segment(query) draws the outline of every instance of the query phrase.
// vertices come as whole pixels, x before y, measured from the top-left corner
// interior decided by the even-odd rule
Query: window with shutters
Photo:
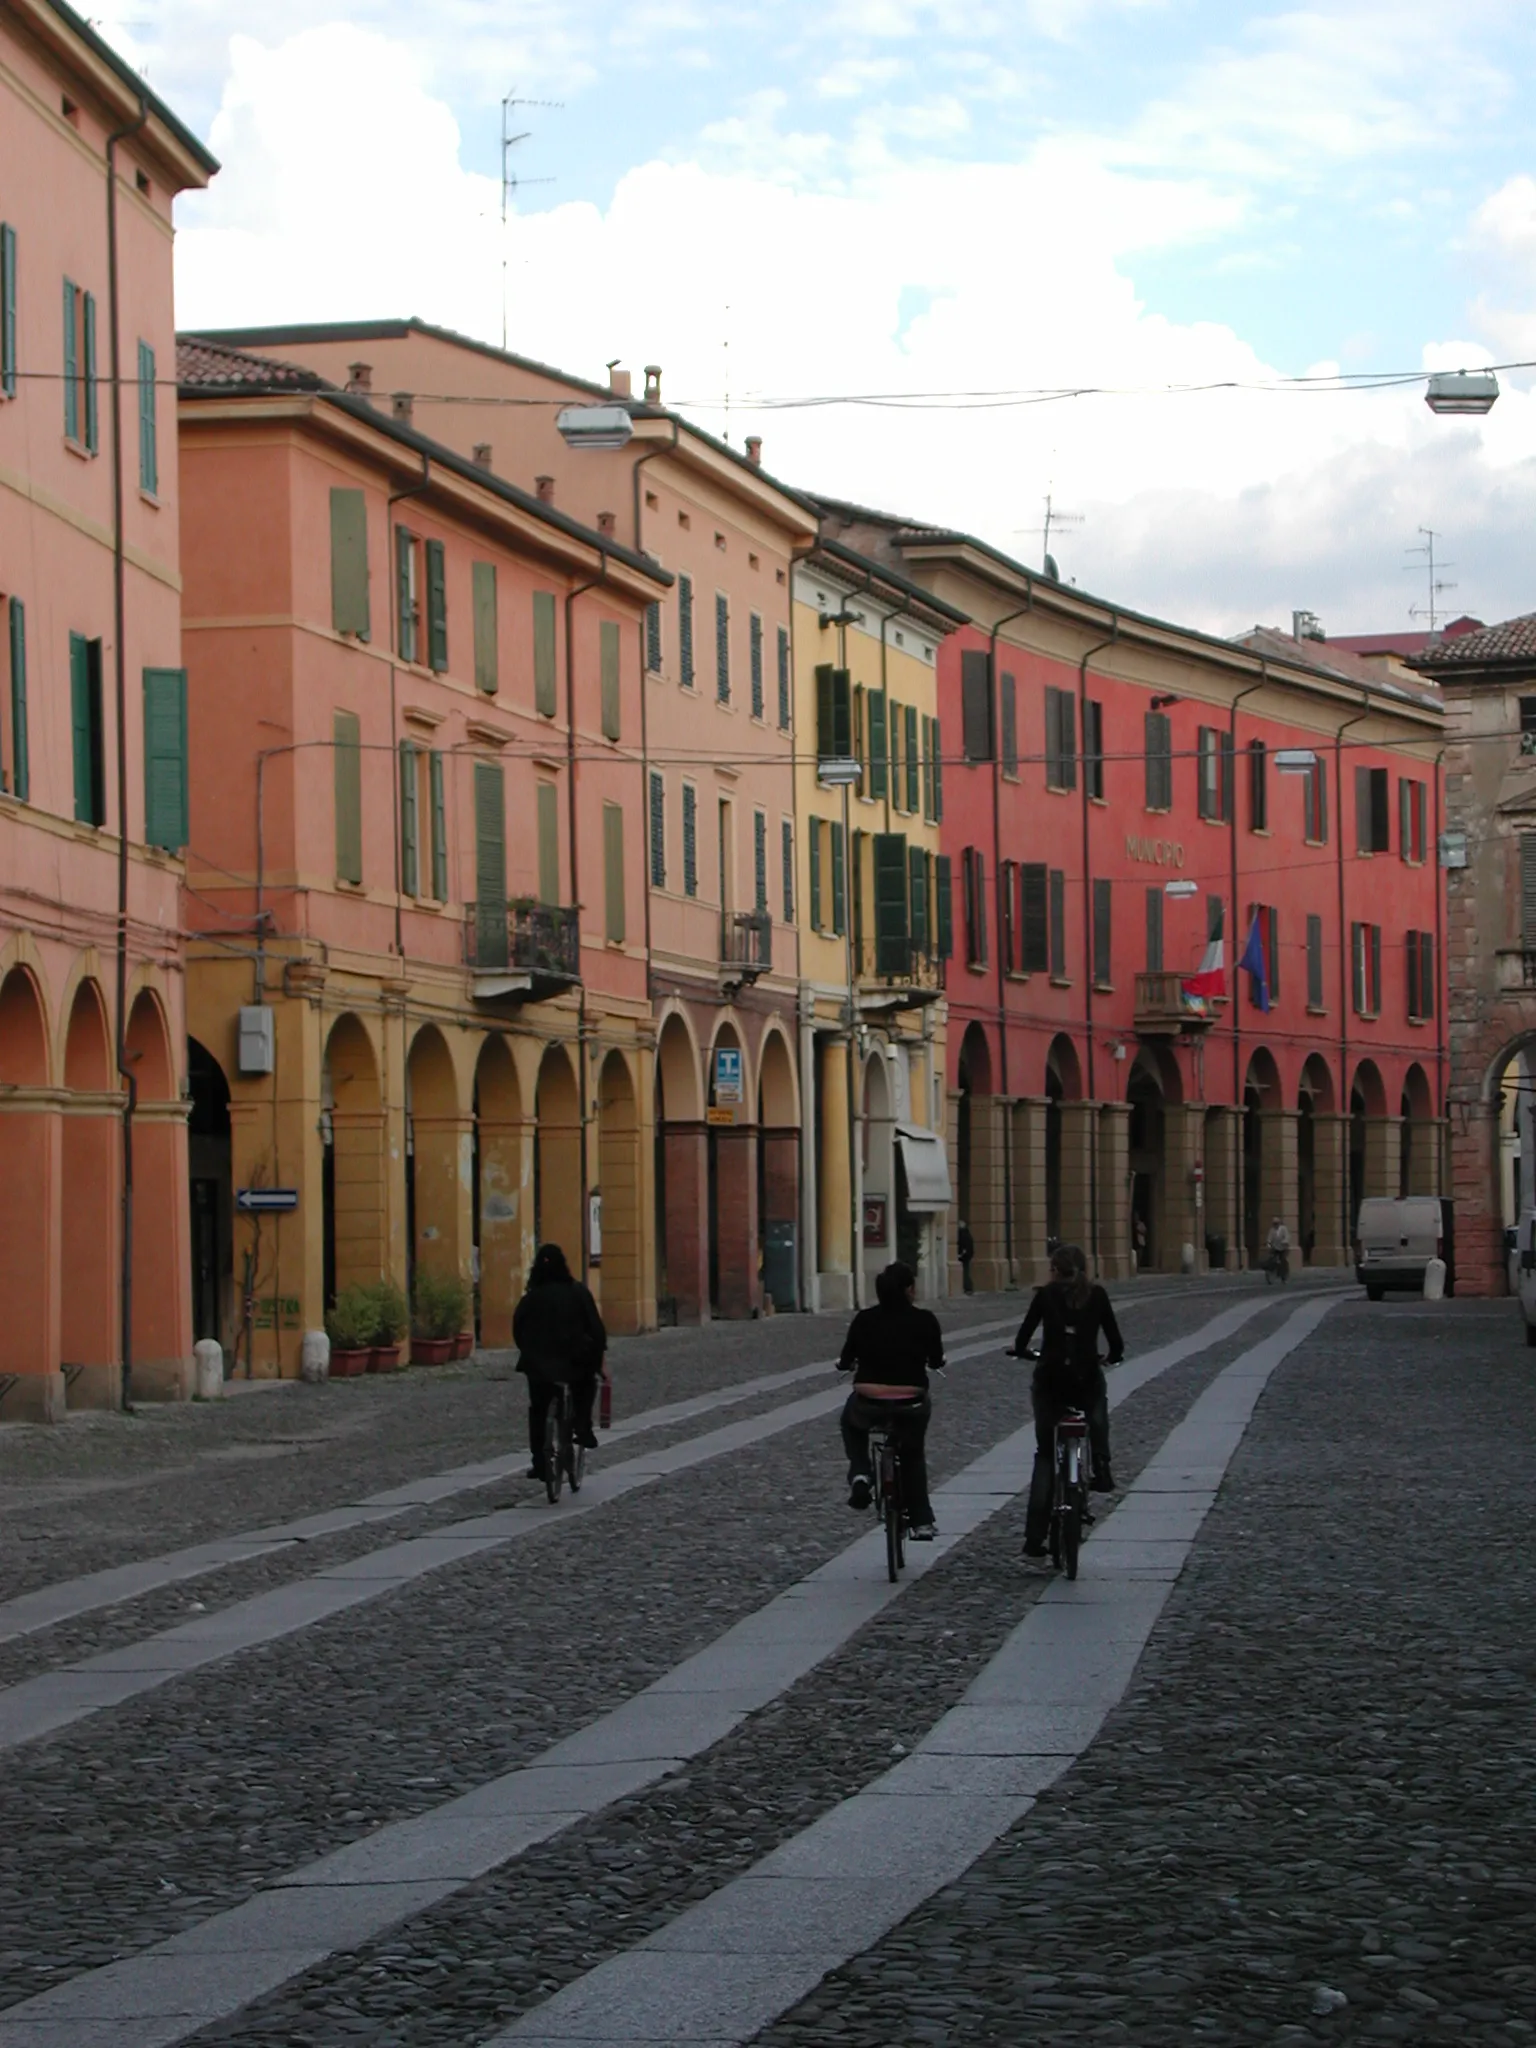
[[[1523,949],[1528,952],[1536,951],[1536,832],[1521,832],[1517,834],[1519,867],[1520,942]]]
[[[662,645],[662,609],[659,601],[652,601],[646,605],[644,634],[645,654],[645,664],[648,673],[660,674],[663,666]]]
[[[1364,1017],[1375,1017],[1380,1011],[1381,954],[1381,926],[1364,922],[1354,922],[1351,927],[1352,983],[1353,1005],[1356,1013]]]
[[[785,819],[781,821],[781,871],[782,893],[782,920],[787,926],[795,922],[795,860],[794,829],[792,821]]]
[[[1044,692],[1045,728],[1046,784],[1051,790],[1068,791],[1076,788],[1076,702],[1071,692],[1047,686]]]
[[[1048,871],[1044,863],[1024,863],[1019,870],[1019,971],[1025,974],[1045,973],[1050,970],[1050,911]]]
[[[1388,795],[1388,772],[1385,768],[1357,767],[1355,775],[1357,851],[1363,855],[1390,851],[1390,837]]]
[[[823,663],[816,668],[817,700],[817,753],[820,760],[846,760],[852,758],[851,693],[849,672]]]
[[[735,908],[733,808],[729,799],[717,799],[717,869],[719,881],[719,902],[722,912],[730,912]]]
[[[855,828],[851,835],[849,868],[850,902],[852,946],[855,960],[862,971],[864,952],[865,918],[863,881],[866,848],[870,835],[860,828]]]
[[[1226,823],[1228,814],[1223,805],[1223,758],[1222,741],[1228,736],[1211,727],[1202,726],[1197,729],[1197,811],[1201,819]]]
[[[445,903],[449,900],[449,877],[445,785],[444,757],[441,751],[433,750],[428,755],[427,797],[430,821],[432,897],[438,902]]]
[[[1435,1014],[1435,946],[1433,933],[1410,930],[1406,935],[1407,1016],[1411,1022],[1431,1022]]]
[[[1084,745],[1084,771],[1086,792],[1091,799],[1103,801],[1105,796],[1103,723],[1103,704],[1097,700],[1086,700],[1084,707],[1085,724]]]
[[[988,955],[984,856],[980,848],[971,847],[964,850],[962,856],[962,880],[967,964],[974,968],[985,967]]]
[[[1017,972],[1016,915],[1017,903],[1017,864],[1009,859],[1001,863],[998,873],[998,921],[1000,966],[1006,976]]]
[[[693,595],[692,579],[686,575],[678,575],[678,619],[679,681],[682,688],[692,690],[695,686]]]
[[[919,808],[920,796],[920,763],[918,737],[919,731],[919,715],[916,706],[909,705],[904,708],[904,769],[905,773],[904,810],[910,814],[916,814]]]
[[[1092,886],[1093,946],[1093,969],[1095,986],[1099,988],[1112,987],[1112,883],[1107,879],[1095,879]]]
[[[474,762],[475,881],[475,958],[477,967],[492,969],[508,966],[509,952],[506,852],[505,780],[503,768],[495,762]],[[539,859],[543,897],[544,841],[546,827],[545,790],[554,798],[554,785],[539,784],[538,793]],[[551,839],[554,813],[550,806]]]
[[[1149,811],[1171,811],[1173,800],[1173,768],[1171,719],[1164,713],[1149,711],[1144,715],[1144,754],[1145,808]]]
[[[807,823],[809,888],[809,912],[811,928],[819,933],[823,928],[822,841],[822,820],[812,817]]]
[[[9,658],[9,698],[10,746],[2,786],[20,801],[28,801],[30,796],[27,684],[27,651],[25,611],[22,601],[14,597],[9,600],[6,638]]]
[[[151,497],[158,495],[158,457],[156,360],[153,348],[141,339],[137,346],[138,369],[139,481],[141,492]]]
[[[560,901],[559,791],[553,781],[541,781],[537,785],[536,798],[538,896],[541,903],[548,906],[558,905]]]
[[[1164,965],[1164,892],[1160,886],[1148,886],[1146,893],[1146,969],[1148,973],[1161,973]]]
[[[185,669],[148,668],[143,671],[145,756],[145,844],[179,853],[188,843],[188,773],[187,682]]]
[[[553,718],[557,715],[556,621],[556,598],[553,592],[535,590],[532,599],[533,665],[535,708],[540,717]]]
[[[499,687],[499,637],[497,569],[493,562],[477,561],[472,564],[472,595],[475,679],[477,689],[486,695],[495,695]]]
[[[766,814],[756,810],[754,817],[754,900],[756,912],[760,915],[766,914],[769,908],[767,839],[768,825]]]
[[[1521,755],[1536,754],[1536,696],[1521,695],[1518,700],[1518,709]]]
[[[1206,903],[1207,944],[1222,940],[1224,936],[1224,899],[1218,895],[1207,895]]]
[[[1310,1012],[1321,1013],[1324,1008],[1324,934],[1322,916],[1315,913],[1308,913],[1306,924],[1307,990],[1307,1006]]]
[[[697,793],[693,784],[684,781],[682,792],[683,879],[685,896],[696,897],[698,892]]]
[[[763,651],[763,622],[760,615],[754,612],[749,615],[749,661],[751,716],[758,721],[765,718],[765,692]]]
[[[621,736],[620,625],[614,620],[601,620],[599,626],[600,704],[601,731],[604,738],[616,742]]]
[[[446,673],[449,664],[445,544],[439,540],[428,540],[425,545],[427,626],[427,659],[429,667],[436,673]]]
[[[93,455],[98,452],[98,388],[96,354],[96,303],[94,295],[65,278],[63,287],[64,363],[63,370],[65,438],[72,446]]]
[[[871,690],[868,697],[869,755],[868,793],[873,799],[882,800],[889,794],[889,741],[886,691]]]
[[[403,894],[413,896],[419,894],[419,788],[418,749],[412,741],[404,740],[399,743],[400,818],[400,887]]]
[[[367,547],[366,501],[362,490],[337,487],[330,490],[331,566],[333,629],[340,635],[350,635],[366,642],[370,636],[369,575]]]
[[[966,761],[984,761],[993,759],[994,745],[990,658],[984,650],[964,649],[961,656],[962,720],[962,743]]]
[[[907,840],[903,834],[877,833],[873,837],[874,908],[875,914],[875,973],[882,976],[904,976],[909,970],[909,939],[908,894],[910,873]]]
[[[925,714],[921,721],[921,796],[922,814],[925,819],[932,820],[933,813],[933,720]]]
[[[0,223],[0,397],[15,398],[17,389],[17,241],[14,227],[8,223]]]
[[[1049,962],[1050,976],[1053,982],[1067,982],[1067,940],[1065,910],[1065,875],[1063,870],[1051,869],[1048,876],[1049,910]]]
[[[106,795],[102,679],[102,641],[71,633],[69,641],[70,655],[74,816],[77,821],[99,827],[106,823]]]
[[[932,729],[933,749],[933,820],[940,823],[943,818],[943,787],[942,780],[943,762],[941,732],[941,722],[935,717]]]
[[[363,879],[361,799],[361,761],[360,720],[353,712],[336,711],[333,717],[333,780],[336,847],[336,879],[359,886]]]
[[[418,662],[420,647],[420,577],[419,544],[415,536],[405,528],[397,526],[395,530],[395,557],[397,644],[398,657],[403,663],[414,664]]]
[[[622,945],[626,937],[624,835],[624,816],[622,806],[605,801],[603,808],[605,939],[608,944]]]
[[[777,627],[778,728],[782,731],[790,731],[792,723],[792,687],[790,634],[786,627]]]
[[[934,896],[932,908],[935,933],[936,956],[941,962],[952,958],[953,950],[952,930],[953,914],[952,860],[950,856],[940,855],[934,859]]]
[[[717,702],[729,704],[731,693],[729,626],[729,602],[725,593],[717,593],[715,602],[716,664]]]
[[[1308,844],[1326,844],[1328,836],[1327,773],[1325,763],[1320,757],[1312,764],[1303,781],[1304,820],[1304,836]]]
[[[892,699],[888,706],[888,749],[889,793],[892,806],[899,811],[905,808],[905,786],[902,758],[902,742],[904,731],[904,706]]]
[[[866,747],[865,703],[866,692],[862,685],[854,685],[852,692],[851,708],[852,758],[860,762],[861,776],[857,789],[859,794],[867,796],[870,768]]]
[[[663,774],[654,770],[649,772],[649,849],[651,886],[664,889],[666,882],[665,837],[665,784]]]
[[[1000,701],[1002,772],[1006,779],[1017,779],[1019,771],[1019,759],[1017,721],[1017,696],[1016,679],[1012,674],[1004,673],[1000,679]]]
[[[912,958],[931,957],[932,945],[929,912],[929,900],[931,888],[931,856],[923,848],[913,847],[908,849],[908,936]]]
[[[1399,837],[1401,858],[1408,864],[1423,865],[1427,855],[1428,821],[1428,785],[1420,779],[1401,777],[1399,781]]]
[[[1257,926],[1264,965],[1269,1005],[1272,1010],[1280,996],[1278,913],[1277,906],[1255,903],[1248,906],[1248,925],[1250,930]],[[1257,987],[1250,976],[1249,987],[1250,1000],[1254,1007],[1259,1007]]]
[[[1268,754],[1265,741],[1256,738],[1250,741],[1248,749],[1249,789],[1249,830],[1257,833],[1268,832]]]
[[[847,883],[844,829],[840,822],[832,821],[829,832],[830,859],[831,931],[836,936],[844,936],[847,928]]]

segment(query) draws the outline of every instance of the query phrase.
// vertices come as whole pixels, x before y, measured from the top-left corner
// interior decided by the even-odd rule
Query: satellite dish
[[[1056,582],[1060,581],[1059,569],[1054,556],[1047,551],[1044,556],[1044,564],[1043,573],[1050,580]]]

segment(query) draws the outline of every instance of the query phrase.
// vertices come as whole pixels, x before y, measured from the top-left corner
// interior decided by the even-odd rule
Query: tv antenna
[[[1421,526],[1417,530],[1424,537],[1420,543],[1409,547],[1405,552],[1424,557],[1427,576],[1428,602],[1426,606],[1409,605],[1409,616],[1413,619],[1426,619],[1431,634],[1436,632],[1445,607],[1437,605],[1437,600],[1442,594],[1456,589],[1458,585],[1441,577],[1437,572],[1452,567],[1454,563],[1436,562],[1435,543],[1444,536],[1427,527]],[[1412,565],[1407,565],[1409,573],[1415,573]]]
[[[502,347],[505,352],[508,343],[507,270],[507,230],[509,201],[523,185],[556,183],[554,177],[520,178],[511,168],[512,152],[517,145],[530,139],[532,131],[512,132],[513,110],[524,107],[563,108],[563,103],[521,97],[512,92],[501,100],[500,174],[501,194],[500,204],[502,268]]]
[[[1085,523],[1085,515],[1063,512],[1055,508],[1052,488],[1048,486],[1044,499],[1044,515],[1041,527],[1015,530],[1037,536],[1041,539],[1044,573],[1060,580],[1056,564],[1050,552],[1050,542],[1053,528],[1080,526]]]

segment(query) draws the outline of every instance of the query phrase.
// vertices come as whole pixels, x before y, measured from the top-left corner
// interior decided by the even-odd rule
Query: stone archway
[[[860,1251],[864,1272],[864,1300],[874,1301],[873,1277],[898,1255],[894,1125],[890,1082],[884,1053],[876,1047],[863,1062],[859,1128],[862,1198]],[[881,1219],[878,1231],[873,1227],[877,1216]]]
[[[670,1322],[698,1323],[707,1312],[709,1294],[707,1252],[707,1162],[699,1051],[683,1015],[675,1010],[665,1017],[658,1039],[655,1066],[655,1147],[656,1285],[659,1316]]]
[[[994,1093],[992,1049],[985,1029],[973,1020],[964,1031],[957,1058],[954,1113],[955,1225],[968,1224],[974,1246],[970,1278],[977,1288],[994,1291],[1007,1285],[1012,1276],[1008,1247],[1007,1147],[1009,1132],[1004,1100]],[[965,1276],[957,1261],[951,1272],[951,1291],[957,1291]]]
[[[17,965],[0,980],[0,1302],[0,1419],[61,1420],[64,1410],[64,1380],[58,1370],[61,1296],[59,1226],[58,1114],[43,1098],[49,1084],[49,1038],[40,988],[29,969]]]
[[[610,1331],[628,1334],[643,1326],[641,1297],[641,1187],[637,1098],[629,1065],[622,1051],[613,1049],[604,1060],[598,1078],[598,1189],[600,1193],[601,1248],[599,1293],[603,1315]]]
[[[1169,1110],[1182,1104],[1182,1079],[1170,1051],[1151,1040],[1141,1046],[1129,1072],[1126,1095],[1129,1109],[1127,1140],[1131,1250],[1138,1269],[1177,1272],[1188,1229],[1189,1185],[1174,1187],[1174,1174],[1187,1171],[1184,1145],[1172,1142],[1182,1135],[1182,1123],[1175,1132]]]
[[[384,1124],[377,1058],[366,1027],[354,1013],[343,1013],[331,1027],[322,1065],[322,1163],[324,1292],[327,1308],[333,1305],[337,1294],[350,1286],[376,1284],[386,1271]]]
[[[765,1033],[760,1051],[758,1093],[758,1207],[764,1294],[778,1313],[792,1310],[799,1305],[799,1109],[793,1062],[783,1032],[771,1027]]]
[[[456,1074],[447,1044],[437,1026],[427,1023],[418,1030],[410,1045],[406,1068],[406,1211],[410,1285],[419,1270],[457,1278],[464,1274],[471,1227],[469,1156],[473,1147],[469,1121],[461,1111]]]
[[[1438,1193],[1440,1188],[1438,1129],[1434,1114],[1433,1096],[1427,1076],[1419,1062],[1412,1062],[1405,1073],[1400,1100],[1400,1147],[1398,1192],[1400,1196]]]
[[[1045,1066],[1045,1205],[1047,1245],[1076,1242],[1087,1248],[1091,1237],[1090,1166],[1089,1147],[1094,1139],[1090,1106],[1085,1103],[1081,1065],[1074,1041],[1066,1033],[1058,1033],[1049,1044]]]
[[[1385,1084],[1374,1060],[1364,1057],[1356,1066],[1350,1093],[1349,1204],[1350,1237],[1353,1241],[1360,1200],[1369,1197],[1395,1197],[1398,1191],[1399,1126],[1389,1114]]]
[[[750,1316],[759,1304],[756,1125],[751,1119],[755,1097],[747,1070],[746,1055],[734,1023],[722,1021],[710,1050],[707,1152],[709,1300],[712,1312],[723,1317]],[[719,1100],[717,1054],[734,1050],[741,1066],[740,1101]]]
[[[1249,1265],[1260,1265],[1272,1219],[1278,1216],[1285,1222],[1294,1242],[1297,1235],[1296,1198],[1296,1112],[1286,1109],[1276,1059],[1267,1047],[1259,1046],[1250,1054],[1243,1092],[1242,1161],[1243,1241]]]
[[[511,1344],[512,1314],[523,1287],[529,1257],[525,1221],[524,1134],[520,1087],[516,1067],[505,1037],[493,1033],[484,1039],[477,1062],[473,1090],[474,1139],[472,1239],[476,1249],[478,1340],[484,1346],[503,1347]]]
[[[556,1243],[564,1252],[573,1273],[581,1273],[585,1238],[583,1213],[582,1118],[578,1084],[568,1048],[557,1043],[547,1046],[539,1068],[535,1106],[535,1234],[539,1243]]]
[[[121,1139],[122,1094],[117,1085],[106,1003],[95,981],[86,977],[76,988],[66,1029],[63,1079],[71,1098],[61,1129],[61,1261],[69,1283],[61,1288],[60,1357],[68,1385],[67,1398],[70,1407],[118,1407],[121,1399],[120,1349]]]
[[[133,1388],[136,1393],[180,1398],[191,1392],[190,1259],[188,1242],[186,1125],[181,1106],[170,1034],[158,996],[148,988],[140,991],[129,1013],[124,1055],[135,1079],[137,1097],[133,1129],[134,1224],[131,1256]]]
[[[1314,1052],[1304,1061],[1298,1091],[1297,1140],[1297,1244],[1303,1263],[1333,1266],[1345,1262],[1343,1210],[1346,1169],[1344,1134],[1337,1108],[1333,1074],[1324,1056]]]

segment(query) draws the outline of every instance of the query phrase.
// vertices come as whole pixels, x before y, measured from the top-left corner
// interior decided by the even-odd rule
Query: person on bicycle
[[[871,1428],[897,1428],[910,1533],[916,1541],[933,1540],[936,1530],[927,1484],[925,1436],[932,1409],[928,1391],[928,1373],[944,1366],[943,1336],[935,1314],[915,1305],[915,1274],[899,1261],[887,1266],[876,1279],[877,1304],[854,1315],[837,1367],[856,1376],[841,1417],[841,1432],[849,1469],[849,1506],[857,1511],[869,1508],[873,1487],[868,1441]]]
[[[552,1243],[539,1247],[513,1318],[513,1338],[519,1352],[517,1370],[527,1376],[529,1402],[530,1478],[542,1480],[545,1420],[554,1383],[568,1383],[572,1397],[574,1433],[578,1442],[590,1450],[597,1445],[591,1422],[598,1376],[608,1379],[606,1329],[589,1288],[573,1278],[562,1250]]]
[[[1287,1278],[1291,1240],[1288,1228],[1281,1217],[1275,1216],[1266,1241],[1270,1270],[1283,1278]]]
[[[1042,1334],[1040,1357],[1032,1378],[1031,1391],[1037,1446],[1026,1518],[1025,1555],[1046,1557],[1054,1475],[1056,1422],[1067,1408],[1081,1409],[1087,1417],[1092,1454],[1092,1489],[1101,1492],[1114,1491],[1110,1460],[1107,1389],[1098,1345],[1101,1333],[1107,1342],[1109,1364],[1119,1363],[1125,1347],[1106,1291],[1089,1280],[1086,1257],[1076,1245],[1061,1245],[1051,1254],[1049,1282],[1036,1291],[1016,1339],[1015,1352],[1022,1357],[1038,1329]]]

